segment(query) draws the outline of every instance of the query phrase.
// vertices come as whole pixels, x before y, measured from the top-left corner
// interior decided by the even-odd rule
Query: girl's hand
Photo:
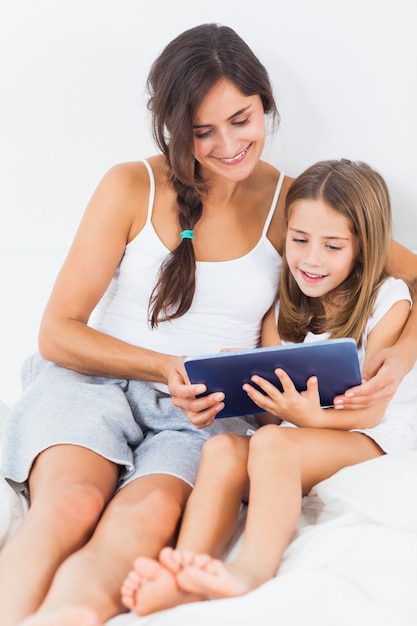
[[[224,407],[224,394],[221,392],[216,392],[200,398],[196,397],[206,391],[206,386],[203,384],[190,384],[183,362],[184,358],[179,356],[171,361],[167,378],[168,380],[168,390],[172,397],[172,401],[173,405],[181,409],[194,426],[198,428],[203,428],[212,425],[216,416]]]
[[[301,393],[297,391],[290,377],[282,369],[278,368],[275,373],[283,388],[283,392],[279,391],[273,384],[261,377],[256,375],[251,378],[254,383],[264,391],[266,395],[262,393],[249,384],[243,385],[243,389],[247,392],[248,396],[261,408],[270,413],[278,417],[286,420],[298,426],[305,427],[321,427],[324,415],[324,411],[320,405],[320,399],[318,391],[318,383],[316,377],[311,377],[307,382],[307,389]]]

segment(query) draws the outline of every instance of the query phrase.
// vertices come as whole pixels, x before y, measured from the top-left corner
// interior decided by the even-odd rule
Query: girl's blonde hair
[[[330,207],[347,218],[351,232],[357,236],[359,245],[357,257],[351,273],[335,292],[329,295],[329,302],[337,305],[331,316],[326,316],[322,299],[308,297],[301,291],[291,273],[284,252],[279,291],[280,307],[278,326],[280,337],[286,341],[301,342],[309,331],[316,334],[328,332],[332,338],[353,337],[360,346],[366,323],[372,313],[378,288],[388,275],[386,265],[391,241],[392,219],[389,193],[384,179],[367,164],[344,159],[319,162],[310,167],[293,182],[286,199],[285,222],[287,227],[292,207],[297,201],[307,199],[323,201]]]

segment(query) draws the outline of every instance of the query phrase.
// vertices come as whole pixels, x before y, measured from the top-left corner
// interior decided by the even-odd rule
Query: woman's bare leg
[[[187,503],[175,550],[170,547],[163,548],[158,561],[142,557],[136,559],[131,570],[122,587],[122,597],[124,605],[142,615],[184,603],[203,599],[201,594],[191,594],[180,589],[177,584],[176,575],[193,552],[204,552],[208,554],[219,555],[231,537],[235,527],[242,500],[247,490],[247,464],[249,444],[249,438],[236,435],[218,435],[207,441],[204,446],[196,484]]]
[[[248,469],[250,481],[249,508],[242,547],[238,557],[227,565],[216,559],[209,560],[196,555],[194,563],[180,571],[177,576],[178,584],[185,590],[220,598],[244,594],[265,582],[274,576],[295,528],[301,510],[302,498],[317,483],[331,476],[341,468],[381,456],[382,452],[372,440],[359,433],[333,430],[298,428],[284,428],[271,425],[262,428],[251,438]]]
[[[85,607],[67,607],[69,608],[53,611],[48,616],[38,614],[30,617],[21,622],[18,626],[55,626],[59,623],[59,626],[103,626],[103,622],[100,622],[95,612]]]
[[[133,553],[156,558],[162,547],[175,541],[178,523],[191,489],[188,485],[181,480],[171,476],[154,474],[136,479],[125,487],[114,496],[105,510],[89,542],[65,561],[59,569],[54,579],[49,592],[38,613],[39,618],[44,617],[48,626],[55,623],[51,621],[53,613],[57,616],[56,626],[61,626],[59,618],[69,606],[77,606],[93,607],[101,623],[126,610],[122,605],[120,595],[120,588],[131,567]]]
[[[89,538],[105,505],[113,493],[117,478],[117,468],[97,454],[77,446],[58,445],[48,449],[39,455],[33,467],[30,478],[31,506],[26,518],[14,536],[7,542],[0,555],[0,622],[2,626],[15,626],[25,617],[35,612],[44,599],[59,566],[68,556],[83,545]]]

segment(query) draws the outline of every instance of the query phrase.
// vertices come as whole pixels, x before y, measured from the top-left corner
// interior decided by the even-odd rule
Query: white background
[[[365,160],[381,172],[389,184],[393,203],[395,238],[412,249],[417,249],[417,161],[415,153],[417,141],[417,44],[413,0],[348,0],[212,0],[203,4],[192,0],[59,0],[0,0],[0,396],[9,404],[19,397],[19,368],[24,357],[37,348],[36,338],[40,317],[54,279],[92,191],[105,171],[116,162],[140,159],[154,153],[146,104],[145,82],[151,63],[168,41],[187,28],[209,20],[232,26],[247,42],[269,70],[282,118],[280,129],[265,151],[265,158],[290,175],[295,175],[317,159],[342,157]]]

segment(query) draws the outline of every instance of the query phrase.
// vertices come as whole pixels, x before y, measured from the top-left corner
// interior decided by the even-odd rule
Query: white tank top
[[[159,269],[169,252],[156,233],[151,220],[155,193],[155,184],[153,172],[148,162],[144,161],[150,175],[150,193],[146,223],[140,232],[126,247],[124,255],[106,292],[93,313],[89,325],[104,333],[114,336],[131,344],[168,354],[183,355],[210,354],[227,347],[254,348],[259,342],[262,318],[276,298],[281,261],[281,257],[266,236],[273,215],[284,177],[280,176],[260,240],[252,250],[242,257],[232,260],[217,262],[196,262],[196,290],[191,309],[180,318],[160,323],[157,328],[151,329],[148,320],[148,305],[150,296],[157,279]]]

